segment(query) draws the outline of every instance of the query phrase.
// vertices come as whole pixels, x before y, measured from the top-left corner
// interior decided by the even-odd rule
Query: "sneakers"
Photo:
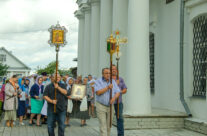
[[[22,122],[18,123],[22,126],[26,125]]]

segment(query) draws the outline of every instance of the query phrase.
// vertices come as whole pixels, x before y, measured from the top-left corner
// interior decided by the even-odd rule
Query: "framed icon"
[[[76,84],[74,84],[72,88],[71,95],[71,99],[83,99],[86,95],[86,85]]]
[[[48,30],[50,33],[50,38],[48,42],[51,46],[57,46],[55,47],[59,46],[57,47],[61,46],[65,46],[67,44],[66,37],[67,30],[64,26],[60,26],[59,22],[56,26],[51,26]]]
[[[64,40],[64,31],[62,30],[53,30],[52,33],[53,33],[52,36],[52,43],[55,44],[63,44]]]

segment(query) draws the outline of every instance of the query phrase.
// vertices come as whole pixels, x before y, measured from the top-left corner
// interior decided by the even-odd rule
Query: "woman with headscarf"
[[[29,91],[30,79],[28,78],[26,78],[24,82],[24,91],[26,95],[25,94],[26,98],[26,101],[25,102],[26,106],[25,111],[26,113],[24,119],[28,119],[27,118],[29,115],[28,111],[29,107]]]
[[[95,103],[95,98],[94,91],[94,87],[93,87],[95,83],[95,80],[93,79],[89,81],[87,85],[87,95],[88,105],[89,115],[95,118],[95,116],[96,118],[94,109]]]
[[[66,81],[67,87],[66,88],[68,92],[69,97],[68,95],[67,98],[68,96],[68,105],[67,109],[66,118],[65,124],[66,126],[70,126],[69,122],[70,118],[69,118],[72,111],[73,104],[70,96],[71,94],[72,86],[74,82],[74,79],[72,77],[68,77]]]
[[[18,84],[21,90],[22,90],[21,97],[21,99],[19,96],[18,101],[18,107],[17,114],[19,118],[19,124],[23,126],[24,125],[23,120],[23,116],[25,115],[26,111],[25,112],[26,106],[25,100],[26,102],[25,96],[24,81],[25,79],[24,78],[20,78],[18,81]]]
[[[90,119],[89,113],[87,108],[87,101],[86,96],[82,99],[74,99],[72,100],[73,104],[73,110],[72,108],[71,118],[72,118],[80,119],[81,121],[81,125],[79,126],[83,127],[87,125],[86,122],[87,119]],[[89,79],[85,78],[83,80],[83,85],[87,85],[88,80]],[[86,92],[87,94],[87,89]],[[86,103],[86,106],[83,105],[85,105]]]
[[[31,100],[31,114],[30,118],[29,125],[32,125],[33,121],[33,118],[36,114],[37,116],[37,120],[36,125],[39,126],[40,126],[41,111],[43,106],[43,92],[44,86],[42,85],[43,79],[40,75],[38,78],[37,76],[36,82],[31,88],[30,92]]]
[[[18,83],[17,85],[17,80],[18,80],[16,75],[13,75],[12,78],[10,78],[9,82],[6,84],[5,89],[5,96],[4,107],[5,113],[4,120],[6,120],[6,123],[7,127],[13,127],[13,121],[17,120],[16,119],[16,111],[18,107],[18,100],[17,96],[21,93],[21,88],[20,90]]]

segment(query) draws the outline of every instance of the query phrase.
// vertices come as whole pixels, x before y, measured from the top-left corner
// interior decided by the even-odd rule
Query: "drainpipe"
[[[184,39],[184,13],[185,0],[181,0],[180,15],[180,98],[181,102],[183,105],[185,110],[189,117],[192,117],[192,115],[188,106],[185,100],[184,95],[184,76],[183,61],[183,55]]]

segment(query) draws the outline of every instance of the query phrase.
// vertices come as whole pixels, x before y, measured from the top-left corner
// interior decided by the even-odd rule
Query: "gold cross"
[[[120,50],[120,46],[119,48],[120,44],[125,44],[129,41],[128,40],[127,38],[120,38],[120,33],[118,29],[115,33],[116,35],[116,43],[117,47],[116,50],[116,54],[117,58],[120,58],[120,53],[119,55]]]
[[[129,41],[128,40],[127,38],[120,38],[120,32],[118,30],[114,33],[116,33],[116,42],[118,47],[120,44],[125,44]]]

